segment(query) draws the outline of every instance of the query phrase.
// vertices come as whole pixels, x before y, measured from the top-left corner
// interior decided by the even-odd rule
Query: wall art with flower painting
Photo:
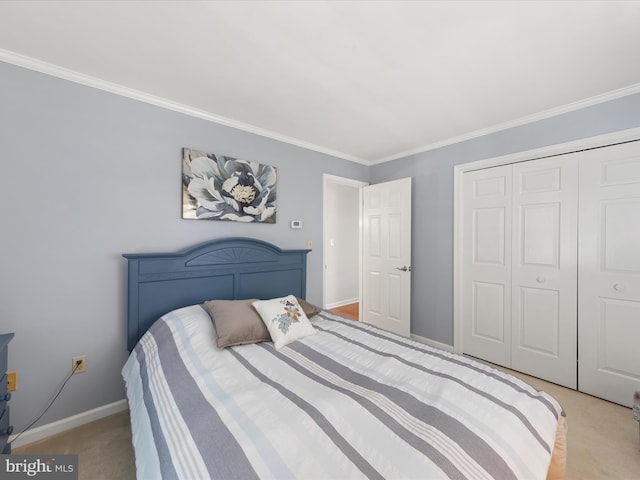
[[[275,167],[215,154],[183,148],[183,169],[182,173],[183,193],[183,218],[190,219],[220,220],[246,222],[276,223],[276,188],[277,172]]]

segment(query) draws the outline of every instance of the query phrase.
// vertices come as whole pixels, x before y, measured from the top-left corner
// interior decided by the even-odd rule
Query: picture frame
[[[275,167],[256,162],[238,159],[214,153],[209,153],[184,147],[182,151],[182,218],[189,219],[231,221],[246,223],[276,223],[277,171]]]

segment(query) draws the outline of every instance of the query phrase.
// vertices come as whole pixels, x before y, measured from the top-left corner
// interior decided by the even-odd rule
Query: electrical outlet
[[[15,372],[7,372],[7,391],[11,392],[16,390],[18,385],[18,376],[17,372],[13,371]]]
[[[86,357],[87,356],[83,355],[81,356],[73,357],[72,360],[72,368],[73,374],[77,374],[82,373],[86,371]]]

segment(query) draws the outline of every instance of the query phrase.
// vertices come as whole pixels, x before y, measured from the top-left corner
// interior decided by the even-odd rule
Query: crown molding
[[[214,123],[226,126],[309,150],[369,166],[370,162],[358,157],[323,147],[259,127],[231,119],[189,106],[110,82],[69,69],[6,50],[0,48],[0,61],[18,66],[80,84],[136,100]]]
[[[369,163],[369,165],[375,165],[422,153],[439,148],[457,143],[491,134],[511,128],[520,126],[592,106],[633,94],[640,93],[640,83],[622,88],[575,102],[510,121],[444,140],[375,160]]]
[[[201,119],[313,151],[367,166],[371,166],[399,159],[501,131],[577,110],[640,92],[640,83],[595,96],[514,120],[436,142],[371,161],[342,152],[326,148],[256,126],[231,119],[189,106],[110,82],[72,70],[0,48],[0,61],[11,64],[132,99]]]

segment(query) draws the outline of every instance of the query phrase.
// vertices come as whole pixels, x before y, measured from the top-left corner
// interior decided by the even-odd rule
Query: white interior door
[[[574,154],[555,158],[518,163],[513,166],[513,198],[512,279],[512,335],[511,368],[573,389],[577,389],[577,212],[578,160]]]
[[[579,208],[580,235],[579,248],[579,312],[580,324],[579,347],[579,390],[631,407],[633,391],[640,386],[640,141],[608,147],[580,153],[580,185]]]
[[[363,204],[363,297],[361,312],[363,321],[404,336],[410,335],[411,266],[411,177],[389,182],[364,187]]]
[[[511,345],[511,221],[512,199],[511,187],[512,165],[498,167],[465,173],[463,184],[463,265],[462,306],[463,352],[503,366],[510,367]]]

